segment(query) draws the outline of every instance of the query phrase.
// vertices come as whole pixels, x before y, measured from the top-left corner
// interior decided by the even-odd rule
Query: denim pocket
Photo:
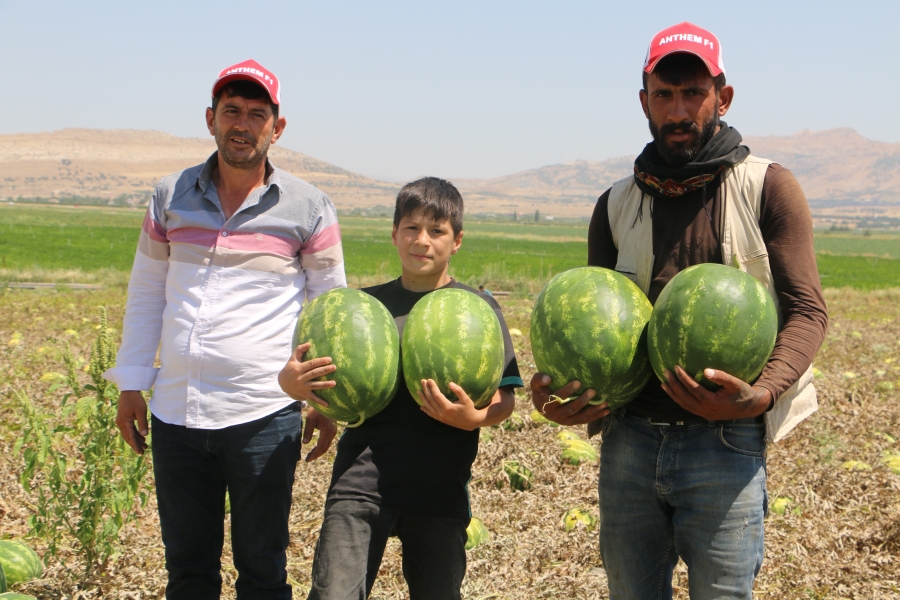
[[[718,426],[718,436],[722,444],[730,450],[744,455],[756,457],[764,457],[766,453],[765,432],[765,423],[760,423],[746,424],[723,424]]]
[[[618,418],[612,413],[602,418],[600,425],[600,429],[601,443],[606,438],[610,431],[612,427],[613,423]]]

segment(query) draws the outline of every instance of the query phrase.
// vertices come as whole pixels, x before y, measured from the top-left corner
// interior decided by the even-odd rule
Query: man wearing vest
[[[552,420],[565,424],[589,423],[589,434],[603,434],[599,478],[601,552],[612,599],[672,598],[672,572],[680,557],[687,565],[691,598],[749,598],[763,559],[763,520],[767,510],[765,456],[767,442],[776,442],[817,408],[810,366],[826,332],[827,314],[816,267],[811,219],[805,196],[791,172],[774,162],[753,156],[736,130],[720,120],[730,108],[735,90],[726,84],[719,41],[713,34],[687,22],[662,31],[652,39],[645,62],[640,100],[653,137],[636,160],[633,175],[614,184],[597,202],[589,229],[587,263],[616,270],[634,280],[653,303],[674,274],[697,263],[726,263],[750,273],[765,285],[779,306],[780,327],[773,354],[756,382],[743,382],[722,371],[706,370],[705,376],[722,386],[717,392],[708,392],[678,367],[662,384],[654,377],[632,403],[609,414],[607,405],[587,405],[595,391],[587,390],[568,404],[547,403],[551,394],[569,398],[581,384],[577,382],[554,382],[539,372],[531,382],[534,404]]]

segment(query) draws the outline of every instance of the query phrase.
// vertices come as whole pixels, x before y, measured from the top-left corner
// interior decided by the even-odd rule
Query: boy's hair
[[[267,91],[260,85],[247,80],[235,80],[224,85],[212,99],[212,111],[215,112],[220,101],[223,98],[239,97],[251,100],[263,99],[267,101],[272,110],[275,120],[278,121],[279,111],[279,106],[273,103]]]
[[[464,207],[462,196],[454,185],[448,181],[434,177],[425,177],[404,185],[397,197],[393,222],[394,227],[398,227],[401,219],[408,217],[421,208],[424,212],[425,216],[435,221],[449,220],[455,236],[459,235],[462,229]]]
[[[688,85],[705,76],[710,75],[708,68],[700,58],[692,54],[686,53],[675,53],[667,56],[659,61],[653,71],[664,83],[676,86]],[[725,73],[724,72],[713,78],[715,93],[719,93],[726,83]],[[643,90],[647,91],[648,74],[643,71]]]

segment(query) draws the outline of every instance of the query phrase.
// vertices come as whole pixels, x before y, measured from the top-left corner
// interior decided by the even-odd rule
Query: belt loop
[[[714,420],[710,420],[708,423],[708,427],[711,428],[717,427],[719,422]]]

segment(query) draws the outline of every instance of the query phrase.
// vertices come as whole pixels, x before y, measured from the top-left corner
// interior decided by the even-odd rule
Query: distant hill
[[[843,128],[817,132],[804,131],[790,136],[748,137],[743,141],[755,155],[775,160],[791,170],[798,179],[812,205],[900,204],[900,145],[868,140],[852,129]],[[488,180],[469,180],[457,182],[472,194],[488,196],[529,198],[536,203],[556,203],[581,206],[592,205],[598,196],[617,180],[632,174],[634,155],[599,161],[578,161],[542,167]]]
[[[145,204],[159,177],[205,160],[216,149],[212,138],[182,138],[155,131],[68,129],[47,133],[0,135],[0,198],[49,198],[94,197],[118,203]],[[849,128],[816,132],[804,131],[790,136],[750,137],[744,140],[755,154],[778,161],[795,172],[813,206],[851,206],[900,205],[900,145],[868,140]],[[543,215],[575,217],[589,216],[597,197],[615,181],[631,173],[634,155],[599,161],[578,161],[542,167],[488,180],[454,180],[466,198],[468,212],[529,215],[538,209]],[[275,146],[269,152],[274,163],[320,187],[344,210],[392,206],[400,184],[370,179],[298,152]]]

